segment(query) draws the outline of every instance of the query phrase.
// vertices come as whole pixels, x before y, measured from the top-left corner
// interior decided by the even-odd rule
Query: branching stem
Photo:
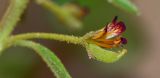
[[[2,18],[1,22],[0,23],[0,51],[2,51],[5,45],[5,43],[8,37],[14,29],[17,23],[20,19],[20,17],[24,11],[29,1],[30,0],[9,0],[10,2],[10,3],[3,17]]]

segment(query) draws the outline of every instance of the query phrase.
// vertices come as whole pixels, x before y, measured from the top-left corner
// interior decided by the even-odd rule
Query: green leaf
[[[108,2],[118,7],[119,8],[120,8],[125,11],[135,14],[139,15],[140,13],[137,7],[131,2],[129,1],[131,0],[108,0]]]
[[[127,51],[126,49],[119,50],[118,52],[114,52],[109,50],[104,49],[94,44],[88,44],[86,48],[87,48],[89,56],[94,59],[99,61],[107,63],[111,63],[115,62],[121,58]]]
[[[37,55],[38,53],[47,64],[51,70],[55,75],[57,78],[71,78],[71,77],[60,60],[59,59],[52,51],[45,47],[37,43],[30,41],[24,40],[20,40],[22,41],[16,41],[14,45],[16,45],[26,47],[31,48],[37,52]]]

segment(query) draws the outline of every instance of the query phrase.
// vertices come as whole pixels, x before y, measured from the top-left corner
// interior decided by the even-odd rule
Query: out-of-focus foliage
[[[0,58],[0,78],[28,78],[30,74],[33,73],[30,71],[34,70],[31,68],[34,68],[35,64],[37,64],[38,63],[34,53],[32,53],[32,51],[27,49],[21,48],[9,48],[11,49],[4,51],[6,52],[2,54]],[[27,75],[28,77],[26,77]]]
[[[130,13],[131,13],[139,15],[140,13],[138,9],[134,4],[135,3],[130,2],[130,0],[108,0],[108,2],[116,6],[121,9]]]
[[[139,15],[140,13],[140,12],[137,7],[133,2],[130,1],[132,0],[106,0],[106,3],[108,2],[112,4],[118,8],[123,10],[124,11],[125,11],[129,13]],[[91,4],[93,4],[91,3],[95,0],[89,1],[91,0],[55,0],[60,4],[62,4],[68,1],[69,1],[73,2],[71,1],[76,2],[77,1],[83,4],[89,4],[87,3]],[[99,0],[97,0],[97,1],[98,1]],[[97,4],[98,4],[98,3],[97,2]],[[104,1],[105,1],[105,0],[104,0]]]

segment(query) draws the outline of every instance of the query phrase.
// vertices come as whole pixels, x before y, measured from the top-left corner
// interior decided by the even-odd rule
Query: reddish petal
[[[115,16],[111,23],[106,25],[106,27],[104,29],[106,32],[112,30],[116,24],[117,22],[118,16]]]
[[[122,21],[118,22],[117,21],[118,17],[116,15],[110,24],[107,24],[109,25],[105,27],[105,30],[108,32],[112,31],[116,31],[117,33],[121,33],[125,31],[126,30],[126,26],[125,25]]]
[[[104,29],[108,32],[106,33],[108,33],[106,38],[108,39],[121,35],[126,29],[125,24],[124,23],[120,21],[121,22],[116,23],[114,22],[113,24],[113,22],[109,24],[108,24],[107,28]],[[114,20],[115,20],[115,19],[114,18]]]
[[[121,38],[121,43],[123,44],[127,44],[127,39],[125,38]]]
[[[120,21],[120,22],[117,23],[115,29],[118,29],[119,31],[119,33],[121,33],[125,31],[126,29],[126,27],[124,23]]]

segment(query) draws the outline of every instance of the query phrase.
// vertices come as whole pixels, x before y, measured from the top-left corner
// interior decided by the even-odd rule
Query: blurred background
[[[14,34],[24,33],[29,32],[49,32],[65,34],[71,35],[82,36],[87,32],[99,29],[105,26],[109,22],[111,21],[114,16],[119,16],[119,20],[125,22],[127,29],[124,35],[128,40],[127,48],[129,52],[121,59],[118,62],[109,64],[104,63],[93,60],[88,59],[88,56],[86,51],[83,47],[79,46],[56,41],[46,40],[35,40],[41,43],[49,48],[56,53],[56,55],[60,58],[67,69],[70,73],[73,78],[160,78],[160,68],[159,66],[160,62],[159,58],[160,52],[160,34],[159,36],[160,30],[160,18],[159,13],[160,15],[160,9],[158,9],[160,1],[158,0],[132,0],[132,2],[136,4],[142,14],[139,16],[133,15],[123,11],[116,7],[110,4],[105,0],[76,0],[79,4],[88,8],[89,8],[89,13],[82,22],[83,22],[83,27],[79,30],[71,30],[69,29],[57,19],[55,15],[51,14],[48,10],[46,10],[32,1],[29,3],[28,7],[23,16],[22,21],[18,25],[13,33]],[[40,57],[33,51],[29,49],[20,47],[13,47],[6,50],[0,57],[0,78],[54,78],[54,76],[51,72],[47,66]],[[2,17],[8,5],[8,0],[0,0],[0,18]],[[54,0],[60,5],[73,0]]]

